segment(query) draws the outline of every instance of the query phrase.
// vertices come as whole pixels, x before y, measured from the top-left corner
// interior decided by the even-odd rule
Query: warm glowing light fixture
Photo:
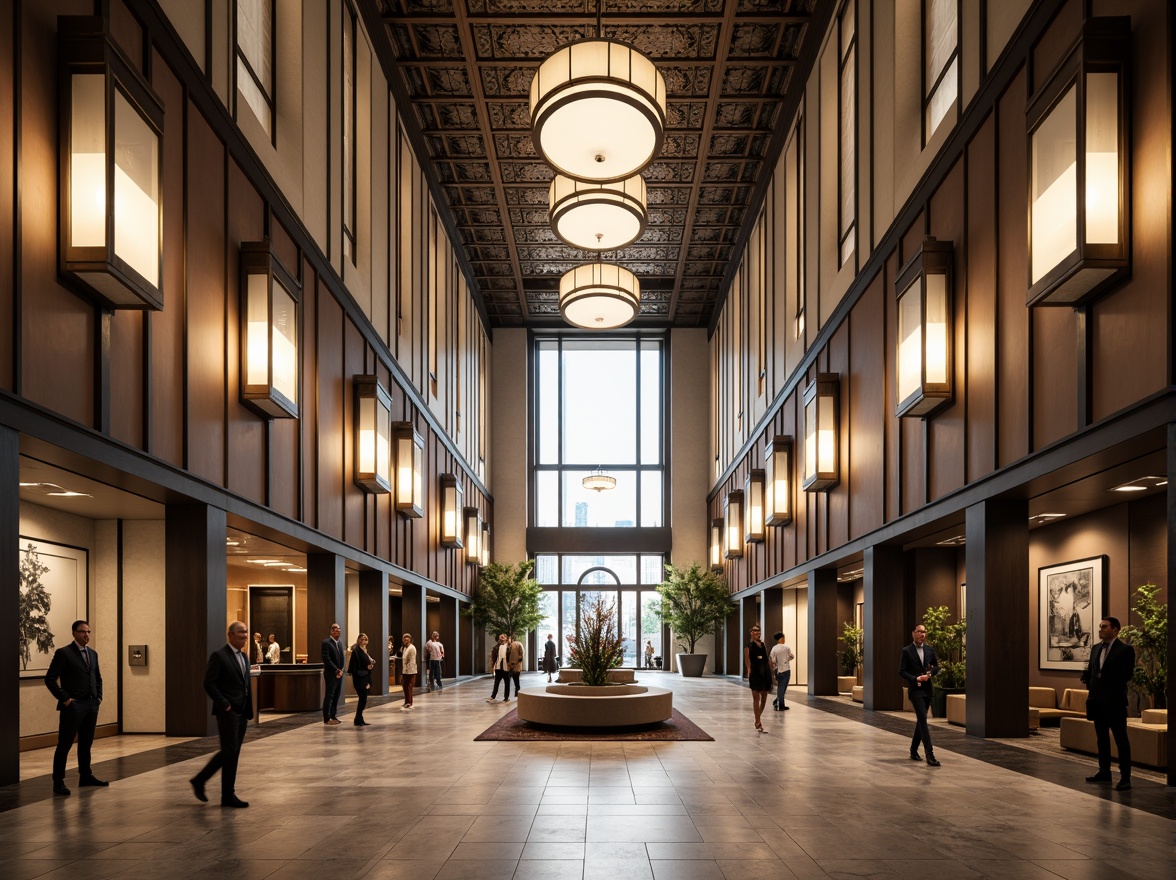
[[[792,467],[793,440],[790,436],[776,435],[765,447],[765,524],[773,526],[786,525],[792,521],[790,478]]]
[[[666,84],[652,61],[632,47],[614,41],[592,38],[563,46],[541,64],[529,88],[532,135],[537,152],[560,173],[579,180],[601,182],[620,181],[644,169],[659,152],[663,141],[666,118]]]
[[[481,542],[482,538],[482,524],[479,509],[475,507],[465,507],[463,512],[465,539],[466,562],[472,564],[480,564],[482,560]]]
[[[758,543],[764,541],[765,531],[764,515],[765,487],[765,471],[761,469],[750,469],[746,478],[744,491],[745,501],[744,534],[745,541],[749,543]]]
[[[443,547],[463,548],[463,506],[464,490],[456,476],[449,474],[441,474],[440,479],[441,502],[440,543]]]
[[[354,416],[355,420],[354,437],[355,442],[354,459],[355,483],[367,493],[384,494],[391,491],[390,413],[391,409],[391,396],[374,375],[359,375],[354,378]]]
[[[951,402],[953,394],[952,371],[952,319],[951,294],[952,243],[928,238],[899,275],[897,281],[898,342],[896,380],[896,416],[927,417]]]
[[[109,309],[162,309],[163,303],[161,272],[162,238],[161,158],[164,110],[161,102],[115,44],[102,17],[62,16],[59,21],[59,237],[59,268],[64,277]]]
[[[250,242],[240,244],[241,295],[241,391],[244,404],[267,418],[298,417],[299,362],[298,305],[299,286],[293,275],[284,268],[273,252],[269,242]]]
[[[723,555],[723,540],[724,536],[723,525],[723,520],[719,518],[711,519],[710,534],[710,567],[712,571],[720,572],[724,570]]]
[[[723,543],[724,554],[727,559],[743,557],[743,536],[742,531],[744,494],[742,490],[730,490],[724,500],[725,539]]]
[[[409,518],[418,518],[423,516],[423,479],[422,475],[423,439],[410,422],[397,422],[391,427],[394,440],[396,479],[395,504],[396,510],[403,516]]]
[[[804,453],[804,479],[802,487],[805,491],[826,491],[839,483],[839,374],[818,374],[816,380],[807,387],[803,395],[805,436]]]
[[[586,329],[614,329],[630,323],[640,311],[640,285],[635,275],[623,267],[613,264],[595,262],[576,267],[563,275],[560,281],[559,296],[560,311],[565,321],[574,326]]]
[[[645,182],[639,174],[620,181],[607,183],[588,183],[557,174],[549,187],[550,218],[553,230],[560,239],[570,246],[587,250],[608,251],[621,249],[636,241],[644,232],[648,219]]]
[[[598,468],[582,479],[582,484],[583,488],[598,492],[614,489],[616,485],[616,478],[609,475],[605,472],[603,468]]]
[[[1130,272],[1129,122],[1127,112],[1127,77],[1130,66],[1131,26],[1128,17],[1088,18],[1074,47],[1033,98],[1026,113],[1029,132],[1030,305],[1078,305],[1107,290]]]
[[[490,541],[490,529],[488,523],[484,521],[482,525],[481,548],[481,564],[483,568],[490,564],[490,553],[489,549]]]

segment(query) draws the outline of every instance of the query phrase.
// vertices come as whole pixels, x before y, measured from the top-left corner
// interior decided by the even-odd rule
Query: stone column
[[[864,554],[864,706],[870,710],[897,710],[902,708],[902,692],[905,683],[898,677],[899,657],[906,640],[906,631],[913,629],[904,618],[904,562],[901,547],[881,545],[867,548]]]
[[[837,596],[836,570],[832,569],[819,569],[808,572],[807,596],[808,600],[808,662],[809,674],[808,693],[815,695],[834,695],[838,693],[837,684],[838,669],[837,656],[838,647]]]
[[[359,576],[359,628],[369,636],[368,653],[375,662],[369,694],[373,696],[386,694],[388,689],[388,651],[387,646],[389,626],[388,579],[384,571],[360,571]]]

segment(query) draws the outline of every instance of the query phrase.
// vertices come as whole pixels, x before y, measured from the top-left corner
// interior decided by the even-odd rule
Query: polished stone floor
[[[247,880],[498,878],[565,880],[878,877],[963,878],[1136,878],[1154,880],[1176,876],[1172,791],[1155,782],[1140,779],[1132,792],[1119,794],[1081,782],[1091,766],[937,729],[938,770],[908,760],[909,721],[796,694],[789,713],[766,713],[766,736],[752,728],[749,691],[726,679],[685,680],[658,674],[675,692],[675,706],[716,739],[697,743],[476,743],[471,740],[514,704],[485,704],[489,683],[479,679],[418,696],[412,713],[391,702],[368,709],[369,727],[325,727],[311,716],[292,716],[251,730],[244,749],[237,793],[252,804],[247,811],[196,802],[186,781],[202,764],[212,741],[194,740],[105,759],[99,742],[95,771],[112,782],[108,789],[77,789],[70,769],[71,798],[53,798],[44,775],[0,790],[0,877],[159,880],[232,876]]]

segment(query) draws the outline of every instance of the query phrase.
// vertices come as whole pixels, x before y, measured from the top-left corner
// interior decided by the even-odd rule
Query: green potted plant
[[[667,564],[665,581],[657,588],[661,598],[661,612],[664,622],[669,625],[676,639],[681,639],[688,651],[677,654],[679,673],[685,677],[697,677],[702,675],[707,655],[694,653],[697,643],[705,635],[715,632],[725,621],[732,607],[730,595],[723,577],[695,561],[686,569]]]
[[[1148,583],[1135,590],[1131,614],[1139,619],[1139,625],[1129,624],[1123,627],[1119,637],[1136,649],[1136,667],[1129,686],[1140,696],[1141,702],[1150,698],[1153,708],[1166,708],[1167,652],[1167,603],[1157,600],[1158,586]]]
[[[588,594],[581,599],[580,612],[575,634],[567,637],[569,658],[572,666],[581,669],[581,685],[598,687],[607,685],[609,670],[621,665],[623,659],[625,638],[620,635],[618,628],[615,602],[607,602],[600,594]]]
[[[837,639],[844,645],[839,653],[843,674],[847,677],[852,676],[857,684],[862,684],[862,664],[864,657],[864,630],[847,621],[843,623],[843,634]]]
[[[961,619],[955,623],[947,623],[952,614],[947,606],[928,607],[922,621],[927,631],[927,641],[935,650],[939,666],[938,671],[933,679],[932,712],[934,717],[946,717],[946,699],[948,694],[966,692],[966,620]]]
[[[495,635],[505,633],[512,638],[524,636],[539,625],[544,618],[540,608],[541,586],[531,577],[534,567],[533,559],[516,564],[491,563],[483,568],[471,604],[463,613],[473,619],[476,625]]]

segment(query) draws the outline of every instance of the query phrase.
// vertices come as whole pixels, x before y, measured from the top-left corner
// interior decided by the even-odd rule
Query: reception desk
[[[311,664],[265,664],[261,666],[256,688],[257,710],[262,711],[287,712],[299,712],[321,709],[324,697],[323,663]]]

